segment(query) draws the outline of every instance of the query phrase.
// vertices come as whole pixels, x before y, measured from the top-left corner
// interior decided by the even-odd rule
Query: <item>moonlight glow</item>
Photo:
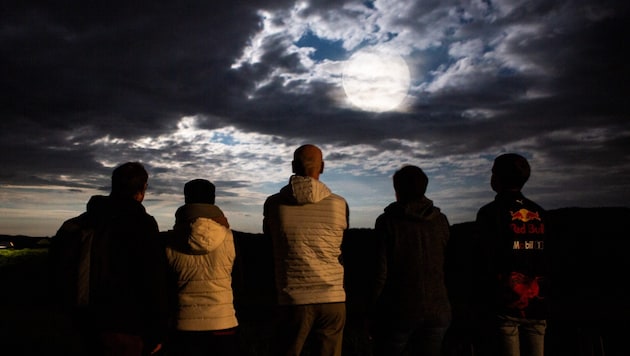
[[[410,82],[410,73],[407,65],[403,58],[397,55],[368,50],[363,50],[354,54],[345,64],[343,72],[343,87],[350,103],[365,111],[382,112],[396,109],[406,97]]]

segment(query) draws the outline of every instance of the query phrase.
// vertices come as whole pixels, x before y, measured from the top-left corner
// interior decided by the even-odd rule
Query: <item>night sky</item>
[[[474,220],[477,209],[495,197],[488,183],[493,158],[504,152],[518,152],[529,159],[533,174],[522,192],[546,208],[629,206],[630,199],[630,69],[624,49],[629,45],[629,1],[557,1],[406,1],[228,1],[172,2],[4,1],[0,13],[0,67],[2,82],[0,133],[0,233],[51,237],[63,221],[84,211],[89,196],[109,193],[112,168],[125,161],[142,161],[151,175],[144,204],[165,231],[173,226],[175,209],[183,203],[183,183],[194,178],[210,179],[217,187],[217,204],[226,214],[234,231],[261,232],[264,199],[289,181],[293,151],[305,142],[322,147],[326,168],[320,179],[350,204],[350,228],[373,228],[374,220],[394,198],[391,176],[406,163],[420,166],[430,178],[427,196],[447,215],[451,224]],[[361,51],[385,60],[385,66],[369,63],[351,65],[350,58]],[[348,96],[351,78],[363,99],[364,107]]]

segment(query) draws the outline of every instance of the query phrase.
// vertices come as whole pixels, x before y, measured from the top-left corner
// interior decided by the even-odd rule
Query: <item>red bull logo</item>
[[[514,212],[510,211],[512,221],[517,220],[524,222],[535,220],[541,221],[540,215],[539,212],[533,212],[523,208]]]

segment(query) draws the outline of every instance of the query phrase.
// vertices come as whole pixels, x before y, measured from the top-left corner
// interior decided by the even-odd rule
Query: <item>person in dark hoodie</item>
[[[375,221],[375,233],[377,241],[376,258],[376,275],[372,292],[373,304],[369,312],[374,355],[400,355],[404,353],[432,356],[439,356],[442,352],[442,344],[451,320],[451,308],[445,282],[444,268],[446,249],[449,238],[449,223],[447,218],[425,195],[429,179],[418,166],[407,165],[395,172],[393,179],[396,201],[388,205]]]
[[[184,185],[185,204],[176,209],[174,229],[164,233],[167,242],[166,251],[169,264],[170,288],[172,295],[172,307],[173,333],[168,348],[169,354],[186,356],[207,355],[213,354],[229,356],[238,354],[236,335],[238,323],[233,301],[232,274],[236,256],[234,238],[227,219],[219,207],[215,205],[215,185],[209,181],[204,179],[193,179]]]
[[[86,212],[64,222],[52,239],[49,251],[52,294],[55,305],[72,317],[77,329],[82,335],[85,355],[142,356],[159,352],[166,337],[168,323],[165,275],[166,271],[166,259],[163,247],[158,237],[158,226],[154,217],[148,214],[142,204],[147,187],[148,173],[140,162],[127,162],[114,169],[111,180],[111,192],[109,196],[95,195],[88,202]]]

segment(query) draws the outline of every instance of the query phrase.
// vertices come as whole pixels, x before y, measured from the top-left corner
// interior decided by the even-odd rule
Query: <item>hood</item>
[[[436,218],[440,213],[440,209],[434,206],[432,200],[424,197],[420,200],[412,201],[404,203],[394,202],[392,203],[384,209],[385,213],[414,220],[430,220]]]
[[[221,209],[216,205],[205,203],[190,203],[179,207],[176,212],[175,215],[176,220],[174,228],[177,229],[181,226],[187,227],[190,222],[200,217],[211,218],[229,229],[229,224]]]
[[[326,198],[331,195],[331,191],[325,184],[314,178],[295,175],[290,178],[290,185],[292,189],[292,194],[298,204],[307,204],[316,203]]]
[[[229,229],[213,220],[209,218],[200,217],[191,222],[188,229],[181,229],[177,231],[181,246],[183,248],[189,253],[198,254],[206,254],[216,249],[224,242],[231,232]]]

